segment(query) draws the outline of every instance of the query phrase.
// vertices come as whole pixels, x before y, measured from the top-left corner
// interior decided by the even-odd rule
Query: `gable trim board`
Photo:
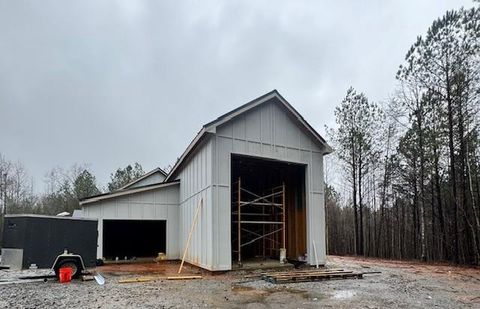
[[[129,188],[138,183],[158,173],[159,174],[161,175],[161,181],[157,181],[157,183],[162,181],[166,179],[167,173],[160,168],[158,167],[151,171],[136,179],[135,179],[127,184],[118,189],[119,190],[123,190]]]
[[[130,200],[130,212],[123,215],[128,218],[135,207],[144,207],[140,204],[135,206],[134,202],[153,191],[161,195],[170,186],[176,185],[176,204],[168,206],[177,213],[167,219],[167,237],[174,237],[167,240],[167,257],[173,259],[179,259],[184,247],[198,202],[203,198],[203,204],[185,261],[212,271],[232,269],[231,218],[231,155],[241,155],[305,165],[306,249],[309,263],[314,264],[313,242],[315,242],[320,263],[325,263],[326,254],[323,169],[323,156],[333,151],[328,144],[278,92],[274,90],[204,125],[178,160],[166,178],[164,182],[137,188],[126,188],[117,192],[88,198],[80,202],[86,211],[92,206],[111,201],[115,202],[116,198],[125,198]],[[173,251],[168,248],[174,241],[176,245]],[[99,228],[102,221],[100,217]]]

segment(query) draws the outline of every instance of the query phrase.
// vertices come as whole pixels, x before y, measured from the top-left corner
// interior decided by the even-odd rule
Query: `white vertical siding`
[[[129,195],[121,196],[89,204],[83,206],[83,215],[87,218],[98,218],[98,239],[97,258],[103,257],[103,220],[108,219],[131,220],[166,220],[166,254],[168,259],[178,259],[180,256],[180,249],[178,245],[179,195],[179,185],[176,184],[149,191],[141,192]]]
[[[179,215],[180,219],[178,229],[180,249],[182,253],[185,247],[188,236],[194,217],[196,209],[201,199],[203,199],[203,205],[199,213],[197,224],[192,236],[186,257],[186,261],[193,264],[208,269],[215,270],[215,265],[213,259],[212,245],[213,241],[213,233],[212,190],[212,141],[208,138],[201,144],[179,173],[178,178],[182,180],[180,184]]]
[[[266,103],[232,120],[217,128],[216,135],[213,141],[213,200],[214,218],[213,233],[215,237],[213,244],[214,260],[216,269],[231,269],[231,242],[230,238],[231,220],[230,189],[231,153],[269,158],[285,161],[306,164],[307,245],[309,263],[314,264],[313,241],[315,241],[320,262],[324,264],[326,260],[323,173],[323,149],[315,143],[289,115],[280,104],[272,103]]]
[[[139,187],[153,184],[160,183],[164,181],[166,177],[161,173],[159,172],[157,172],[153,174],[129,186],[128,188],[135,188]]]

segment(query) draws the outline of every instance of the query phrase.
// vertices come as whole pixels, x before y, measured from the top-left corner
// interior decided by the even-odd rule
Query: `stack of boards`
[[[344,269],[327,269],[329,270],[321,269],[323,270],[315,269],[311,269],[307,270],[298,270],[294,271],[278,272],[266,273],[262,274],[262,279],[268,282],[276,284],[287,283],[316,281],[334,279],[359,279],[363,278],[364,273],[342,270]]]

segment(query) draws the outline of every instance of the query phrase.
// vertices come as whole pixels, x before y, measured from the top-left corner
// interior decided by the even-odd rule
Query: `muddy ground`
[[[175,274],[178,263],[131,265],[111,265],[98,268],[106,279],[106,285],[100,286],[94,281],[84,282],[76,281],[66,284],[61,284],[53,280],[45,282],[5,283],[18,276],[32,273],[32,271],[17,272],[0,270],[0,308],[7,308],[162,308],[278,308],[400,308],[480,308],[480,269],[456,267],[445,265],[428,265],[412,262],[395,262],[382,260],[329,256],[327,266],[331,268],[342,268],[357,271],[381,271],[381,274],[367,275],[362,279],[337,280],[274,285],[265,281],[244,277],[250,275],[254,272],[231,272],[215,275],[187,266],[184,275],[201,274],[204,278],[200,280],[180,281],[167,280],[162,277]],[[152,282],[119,284],[120,279],[152,276],[158,279]],[[43,269],[35,273],[46,273]]]

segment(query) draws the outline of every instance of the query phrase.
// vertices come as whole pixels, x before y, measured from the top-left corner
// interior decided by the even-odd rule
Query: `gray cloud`
[[[89,163],[102,184],[106,184],[110,172],[116,168],[137,161],[148,169],[173,163],[203,124],[245,102],[276,88],[322,133],[324,124],[333,125],[333,109],[341,100],[350,84],[364,92],[373,100],[385,100],[395,87],[395,72],[416,36],[424,33],[433,20],[449,9],[472,5],[470,1],[281,1],[198,1],[165,3],[156,1],[80,1],[67,3],[63,1],[4,1],[0,2],[0,152],[10,159],[22,161],[34,177],[37,190],[43,190],[43,175],[56,165],[67,167],[74,163]]]

